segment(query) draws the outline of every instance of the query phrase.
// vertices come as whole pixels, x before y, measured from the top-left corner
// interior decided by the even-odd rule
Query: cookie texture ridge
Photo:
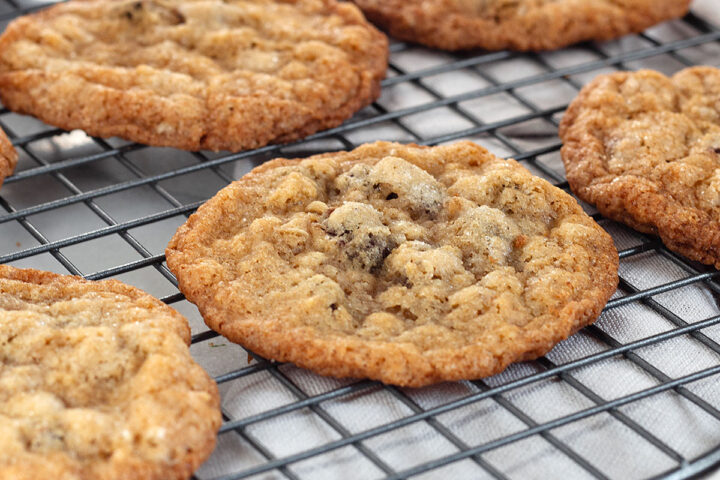
[[[315,156],[302,160],[277,159],[263,164],[219,192],[182,225],[166,249],[168,264],[178,279],[181,291],[198,306],[209,327],[265,358],[291,362],[324,375],[370,378],[404,386],[421,386],[441,381],[476,378],[497,373],[512,362],[535,358],[580,328],[594,321],[616,287],[618,259],[612,240],[569,195],[534,176],[514,161],[503,161],[471,142],[433,148],[378,142],[345,152]]]
[[[720,268],[720,70],[710,67],[694,67],[680,71],[670,78],[654,71],[622,72],[598,77],[584,88],[568,109],[561,123],[560,134],[563,141],[562,155],[571,189],[582,199],[595,205],[603,215],[626,224],[642,232],[659,235],[667,247],[692,259]]]
[[[353,0],[364,12],[368,18],[397,38],[441,49],[454,50],[481,48],[489,50],[511,49],[516,50],[549,50],[588,40],[609,40],[629,33],[641,31],[657,23],[680,16],[687,12],[691,0],[439,0]]]
[[[66,129],[81,129],[97,137],[118,136],[145,144],[193,150],[239,150],[259,147],[272,142],[287,142],[339,124],[378,97],[387,65],[387,38],[367,22],[355,5],[325,0],[74,0],[14,20],[0,38],[0,98],[5,106],[17,112],[31,114],[48,123]]]
[[[139,290],[116,281],[90,282],[79,278],[32,270],[22,270],[2,265],[0,269],[0,478],[17,480],[46,479],[79,480],[102,479],[187,479],[212,451],[221,420],[217,385],[189,355],[190,331],[186,320],[167,305]]]
[[[12,173],[16,165],[18,156],[16,151],[9,140],[4,131],[0,128],[0,186],[2,186],[4,179]]]

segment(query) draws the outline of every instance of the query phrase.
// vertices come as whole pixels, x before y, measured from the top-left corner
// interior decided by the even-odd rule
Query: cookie
[[[291,362],[324,375],[370,378],[397,385],[420,386],[447,380],[471,379],[496,374],[512,362],[535,358],[550,350],[553,345],[594,320],[616,287],[618,259],[612,240],[569,195],[534,176],[514,161],[503,161],[471,142],[431,148],[380,142],[344,152],[315,156],[302,160],[277,159],[264,164],[219,192],[182,225],[166,249],[168,265],[177,276],[182,293],[198,306],[209,327],[265,358]]]
[[[2,265],[0,269],[0,478],[17,480],[54,479],[72,480],[99,479],[186,479],[211,453],[221,420],[217,385],[189,355],[190,331],[186,320],[168,306],[139,290],[116,281],[91,282],[79,278],[32,270],[24,270]]]
[[[615,0],[352,0],[362,9],[369,19],[388,31],[394,37],[436,48],[451,50],[481,48],[489,50],[511,49],[516,50],[552,50],[586,40],[609,40],[629,33],[641,31],[660,22],[683,15],[688,11],[690,0],[627,0],[619,2]]]
[[[0,100],[12,110],[33,115],[50,124],[66,129],[82,129],[91,135],[103,137],[117,136],[141,143],[192,150],[239,150],[298,139],[317,131],[338,125],[378,97],[387,65],[387,38],[368,23],[354,5],[327,0],[73,0],[13,21],[0,38]]]
[[[603,215],[626,224],[642,232],[659,235],[667,247],[692,259],[720,268],[720,70],[710,67],[693,67],[681,71],[669,78],[655,71],[621,72],[598,77],[583,89],[567,110],[560,127],[560,135],[563,141],[562,154],[570,186],[579,198],[595,205]]]
[[[4,179],[12,173],[16,165],[18,156],[16,151],[8,138],[2,129],[0,129],[0,186],[2,186]]]

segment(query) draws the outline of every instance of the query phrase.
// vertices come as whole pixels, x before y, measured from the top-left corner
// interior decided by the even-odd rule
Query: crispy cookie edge
[[[170,465],[130,459],[118,464],[116,469],[112,472],[112,478],[134,478],[150,480],[177,480],[189,478],[210,455],[214,450],[217,438],[217,432],[221,424],[220,399],[217,383],[195,362],[195,366],[204,376],[206,381],[201,389],[212,396],[207,410],[215,418],[208,418],[206,423],[205,441],[201,444],[194,445],[194,449]],[[6,265],[0,265],[0,278],[14,280],[35,285],[48,285],[62,289],[66,286],[80,286],[90,291],[110,292],[126,296],[136,302],[150,304],[152,309],[168,314],[176,320],[172,330],[189,346],[191,338],[190,328],[185,317],[164,303],[139,289],[115,280],[89,281],[76,276],[64,275],[32,269],[21,269]],[[0,472],[0,479],[6,474],[15,480],[33,480],[51,475],[56,476],[63,473],[63,469],[69,470],[64,473],[80,475],[75,469],[59,460],[57,464],[53,464],[53,459],[48,459],[43,465],[21,466],[15,470]]]
[[[684,15],[689,9],[690,0],[644,0],[641,5],[631,9],[621,9],[617,6],[599,9],[589,4],[583,8],[553,5],[547,15],[535,11],[518,19],[497,23],[469,16],[453,7],[452,0],[432,0],[424,2],[399,0],[353,0],[363,11],[369,19],[398,39],[419,43],[431,47],[446,50],[462,50],[478,48],[489,50],[510,49],[520,51],[533,51],[552,50],[587,40],[607,40],[643,30],[657,23]]]
[[[567,205],[598,233],[598,247],[594,267],[595,288],[587,292],[582,300],[568,303],[558,312],[542,316],[548,323],[510,341],[514,348],[509,350],[499,343],[495,352],[485,344],[438,351],[431,362],[410,345],[370,342],[353,338],[317,339],[308,328],[298,328],[290,334],[282,328],[282,319],[257,319],[226,310],[214,298],[212,278],[185,267],[201,259],[203,232],[211,232],[213,221],[222,217],[223,201],[255,176],[275,167],[297,164],[297,160],[275,159],[262,165],[221,191],[205,204],[180,227],[166,249],[167,265],[177,276],[180,289],[188,299],[197,305],[208,326],[231,340],[266,358],[278,361],[291,362],[320,374],[341,377],[369,378],[396,385],[418,387],[440,382],[486,377],[504,370],[510,363],[533,359],[546,353],[558,342],[595,321],[617,286],[618,256],[611,237],[585,213],[573,198],[548,183],[547,188],[555,190],[559,200]],[[361,158],[364,154],[387,155],[391,149],[430,148],[382,142],[363,146],[353,151],[319,155],[313,158],[342,155],[347,158]],[[461,142],[453,147],[480,153],[486,150],[469,142]],[[514,162],[516,168],[531,176],[526,169]]]
[[[620,72],[599,76],[584,87],[568,108],[560,124],[559,134],[563,144],[561,155],[566,171],[567,179],[573,192],[581,199],[596,206],[599,212],[610,219],[623,223],[643,233],[658,235],[668,248],[694,260],[720,268],[720,226],[706,213],[696,209],[685,207],[664,193],[652,182],[633,176],[624,176],[610,182],[594,182],[597,176],[606,172],[605,165],[607,158],[602,140],[593,129],[588,128],[585,121],[586,112],[591,110],[585,107],[586,99],[605,82],[621,82],[632,76],[649,76],[673,80],[658,72],[650,70],[641,70],[636,72]],[[692,67],[676,73],[707,70],[711,67]]]
[[[17,151],[15,150],[10,141],[2,129],[0,129],[0,187],[2,186],[4,179],[12,174],[17,163],[18,157]]]
[[[350,25],[361,25],[369,31],[373,39],[363,46],[363,57],[367,60],[364,66],[353,65],[360,84],[340,108],[313,111],[307,122],[300,127],[291,130],[283,129],[270,130],[245,123],[245,129],[239,130],[236,122],[215,122],[211,120],[213,111],[204,112],[209,119],[203,126],[202,133],[198,134],[196,125],[183,119],[172,106],[160,106],[154,97],[135,92],[102,87],[90,97],[85,89],[75,89],[72,95],[55,96],[47,107],[47,91],[38,99],[33,91],[46,91],[47,87],[61,80],[62,74],[40,71],[0,72],[0,100],[8,108],[19,113],[32,115],[49,124],[65,130],[81,129],[90,135],[106,138],[116,136],[147,145],[172,147],[191,151],[206,150],[221,150],[238,151],[261,147],[271,143],[284,143],[303,138],[318,131],[338,126],[378,98],[381,90],[380,82],[385,77],[389,55],[388,38],[368,22],[358,8],[351,4],[334,0],[322,0],[328,13],[337,15]],[[0,37],[0,53],[10,43],[23,38],[29,22],[50,18],[65,8],[62,3],[38,12],[23,16],[11,22]],[[96,101],[115,106],[112,119],[103,121],[87,113],[95,110]],[[254,99],[247,109],[256,109],[261,117],[270,108],[265,104]],[[175,127],[173,131],[160,134],[153,128],[145,127],[167,122]]]

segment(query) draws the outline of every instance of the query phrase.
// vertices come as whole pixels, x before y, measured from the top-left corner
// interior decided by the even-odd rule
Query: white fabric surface
[[[717,25],[720,25],[720,2],[717,0],[694,0],[692,7],[693,13]]]

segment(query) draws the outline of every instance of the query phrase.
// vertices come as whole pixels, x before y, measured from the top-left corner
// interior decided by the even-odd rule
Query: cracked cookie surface
[[[16,165],[18,157],[17,153],[4,131],[0,128],[0,186],[2,186],[3,181],[7,176],[11,175]]]
[[[68,130],[78,128],[98,137],[118,136],[141,143],[193,150],[239,150],[259,147],[272,142],[287,142],[339,124],[378,96],[387,65],[387,38],[368,23],[354,5],[328,0],[73,0],[12,21],[0,39],[0,97],[5,106],[18,112],[32,114],[46,122]]]
[[[446,380],[476,378],[497,373],[513,362],[537,357],[580,328],[594,321],[616,286],[618,257],[611,238],[565,193],[528,172],[516,162],[498,159],[481,147],[468,142],[432,148],[380,142],[344,152],[316,156],[301,160],[279,159],[263,164],[219,192],[182,225],[166,249],[168,264],[178,278],[181,291],[197,305],[210,327],[262,356],[279,361],[289,361],[322,374],[343,377],[367,377],[398,385],[419,386]]]
[[[371,20],[399,39],[417,42],[432,47],[450,50],[481,48],[489,50],[511,49],[516,50],[550,50],[589,40],[607,40],[643,30],[662,21],[681,16],[688,11],[690,0],[353,0]]]
[[[598,77],[585,87],[571,104],[561,123],[560,134],[563,141],[562,156],[571,188],[580,198],[595,205],[603,215],[625,223],[642,232],[659,235],[668,247],[692,259],[720,268],[720,70],[710,67],[693,67],[681,71],[669,78],[655,71],[622,72]]]
[[[186,319],[165,304],[139,290],[116,281],[92,282],[51,273],[0,266],[0,478],[17,480],[55,478],[64,480],[117,479],[186,479],[210,455],[215,443],[215,436],[220,424],[219,398],[216,384],[189,355],[190,332]]]

